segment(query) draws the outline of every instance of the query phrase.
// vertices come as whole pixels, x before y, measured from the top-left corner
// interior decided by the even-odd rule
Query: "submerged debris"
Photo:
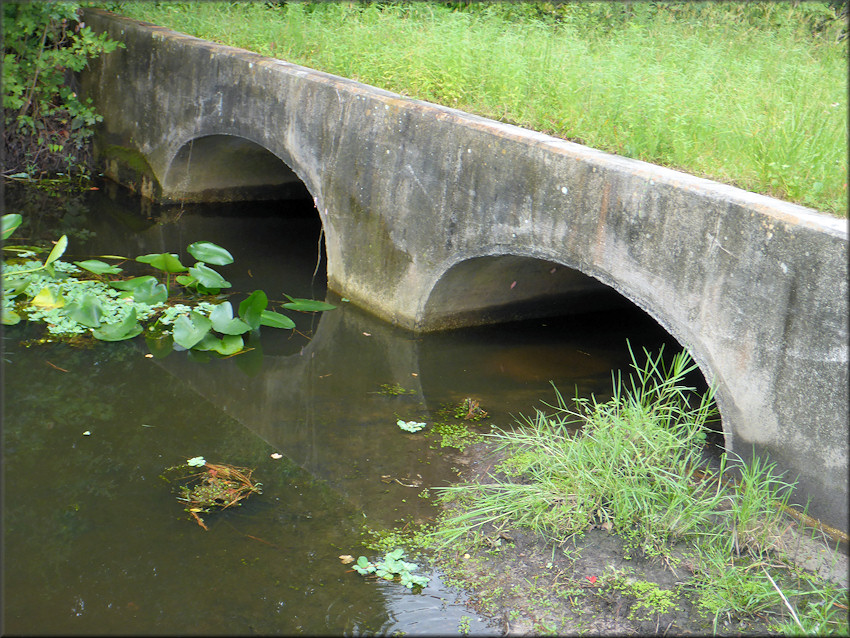
[[[199,514],[222,510],[235,505],[241,505],[241,501],[254,493],[262,494],[261,483],[252,480],[253,469],[225,464],[214,464],[207,462],[201,457],[195,457],[184,464],[167,468],[162,476],[165,481],[175,484],[174,491],[177,495],[177,500],[185,504],[184,510],[190,514],[200,526],[207,530],[208,528]]]
[[[466,397],[455,409],[455,417],[469,420],[478,421],[488,417],[488,413],[481,408],[478,400],[476,400],[470,397]]]

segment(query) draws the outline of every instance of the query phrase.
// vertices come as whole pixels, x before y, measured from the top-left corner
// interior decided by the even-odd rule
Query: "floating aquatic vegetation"
[[[148,275],[126,278],[121,267],[96,259],[68,263],[58,260],[69,244],[65,234],[54,245],[44,263],[23,256],[35,253],[27,247],[4,246],[3,251],[18,254],[12,263],[3,263],[3,290],[2,321],[4,325],[15,325],[24,319],[45,323],[50,334],[70,342],[88,336],[104,341],[119,341],[133,338],[144,332],[150,347],[160,357],[175,349],[213,351],[225,357],[246,352],[243,334],[258,333],[261,326],[293,330],[296,324],[291,318],[269,309],[269,300],[264,291],[256,290],[238,305],[238,316],[229,301],[209,302],[201,298],[217,295],[231,284],[206,264],[227,265],[234,261],[228,250],[207,241],[191,243],[186,250],[198,261],[191,267],[184,266],[175,253],[154,253],[140,256],[134,260],[161,272],[158,276]],[[319,312],[336,308],[332,304],[287,296],[282,308],[300,312]],[[5,240],[19,227],[23,219],[17,214],[9,214],[2,217],[2,236]],[[193,297],[192,305],[177,302],[183,295]],[[102,255],[104,259],[128,260],[124,256]],[[172,297],[172,275],[177,288],[179,297]]]
[[[468,396],[458,404],[444,405],[437,411],[433,428],[433,434],[440,437],[440,447],[453,447],[463,452],[467,447],[483,440],[483,435],[479,432],[472,429],[472,425],[479,425],[478,422],[488,418],[488,413],[480,407],[479,401]]]
[[[253,469],[226,464],[215,464],[207,462],[201,455],[187,460],[184,464],[167,468],[161,477],[167,482],[173,484],[178,501],[185,504],[184,510],[204,529],[209,530],[204,520],[199,514],[223,510],[233,506],[241,505],[241,501],[253,494],[262,494],[261,483],[254,481],[252,477]]]
[[[409,421],[405,422],[405,421],[399,419],[397,422],[398,427],[403,430],[409,432],[414,433],[419,431],[425,428],[427,424],[424,422]]]
[[[426,586],[431,579],[427,577],[415,575],[411,573],[418,569],[418,565],[403,560],[404,550],[399,548],[386,554],[384,559],[373,563],[364,556],[360,556],[355,563],[350,555],[344,555],[339,557],[343,564],[352,564],[353,569],[362,575],[379,577],[391,581],[397,581],[410,589],[417,587],[421,588]]]
[[[466,420],[478,421],[488,417],[488,413],[481,408],[478,400],[476,400],[470,397],[466,397],[454,410],[454,417]]]

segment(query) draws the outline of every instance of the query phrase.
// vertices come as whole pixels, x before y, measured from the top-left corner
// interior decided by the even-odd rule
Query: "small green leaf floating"
[[[288,303],[284,303],[283,307],[290,310],[310,312],[315,312],[335,309],[337,306],[324,302],[315,300],[300,298],[295,298],[285,294],[285,296],[291,301]]]
[[[9,297],[14,297],[24,292],[31,282],[33,281],[34,277],[30,276],[15,278],[11,277],[3,282],[3,295]]]
[[[233,317],[232,307],[230,302],[224,302],[215,306],[209,316],[212,323],[212,328],[218,332],[228,335],[239,335],[243,334],[251,329],[250,325],[240,319]]]
[[[225,335],[220,339],[220,344],[213,348],[215,351],[224,356],[229,356],[240,352],[244,346],[244,341],[240,335]]]
[[[13,310],[4,309],[2,316],[2,325],[7,325],[9,326],[18,324],[22,319],[18,313]]]
[[[198,282],[196,278],[186,275],[180,275],[175,278],[177,283],[188,288],[191,287],[196,286]]]
[[[90,328],[100,328],[103,316],[103,308],[100,300],[95,295],[85,295],[80,302],[75,302],[67,305],[64,310],[66,316],[83,325]]]
[[[270,327],[286,329],[291,329],[295,327],[295,322],[290,318],[282,314],[271,311],[263,310],[261,314],[261,325]]]
[[[136,302],[152,305],[163,303],[167,300],[168,296],[167,290],[164,284],[157,282],[153,277],[152,280],[147,280],[133,290],[133,297]]]
[[[44,287],[39,292],[31,301],[31,305],[45,309],[51,309],[63,307],[65,305],[65,301],[61,294],[56,290],[50,287]]]
[[[214,351],[224,356],[236,354],[242,350],[244,343],[240,335],[224,335],[221,339],[211,333],[207,333],[200,342],[198,342],[192,349],[199,351]]]
[[[406,422],[402,420],[398,420],[397,424],[399,428],[405,431],[413,433],[417,432],[425,428],[427,424],[424,422],[420,422],[410,421]]]
[[[113,281],[109,282],[110,286],[119,290],[129,291],[133,291],[144,286],[148,286],[148,282],[155,284],[159,281],[154,277],[150,275],[135,277],[127,280],[119,281]]]
[[[158,282],[155,277],[149,275],[134,278],[123,281],[117,281],[109,282],[109,285],[119,290],[130,292],[135,300],[135,301],[152,305],[165,302],[168,297],[168,293],[164,285]]]
[[[386,554],[383,561],[371,562],[364,556],[360,556],[353,566],[354,570],[363,575],[374,574],[379,577],[391,581],[398,577],[401,584],[412,590],[413,586],[425,587],[431,579],[427,577],[414,575],[410,573],[419,568],[416,564],[401,560],[405,552],[400,548]]]

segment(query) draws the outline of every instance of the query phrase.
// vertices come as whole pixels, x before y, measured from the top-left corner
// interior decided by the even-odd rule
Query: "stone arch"
[[[276,200],[306,198],[310,196],[308,188],[286,161],[262,145],[246,137],[228,134],[208,134],[194,137],[181,143],[168,162],[162,181],[163,200],[189,202],[220,202],[250,200]]]
[[[629,308],[636,308],[650,318],[688,352],[696,364],[707,386],[714,383],[716,389],[715,400],[720,416],[724,445],[730,451],[734,436],[724,415],[728,401],[727,390],[708,362],[705,351],[701,344],[687,339],[684,331],[668,320],[662,308],[645,306],[612,278],[606,278],[603,273],[591,275],[559,258],[548,256],[533,256],[510,253],[493,253],[455,260],[437,274],[425,297],[419,328],[425,332],[533,318]]]

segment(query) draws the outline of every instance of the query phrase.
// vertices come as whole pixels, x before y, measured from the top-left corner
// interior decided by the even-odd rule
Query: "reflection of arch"
[[[304,184],[290,167],[274,154],[262,146],[246,138],[232,135],[207,135],[192,139],[182,145],[169,163],[163,182],[163,190],[170,199],[191,202],[211,202],[253,200],[273,200],[305,198],[310,196]]]

